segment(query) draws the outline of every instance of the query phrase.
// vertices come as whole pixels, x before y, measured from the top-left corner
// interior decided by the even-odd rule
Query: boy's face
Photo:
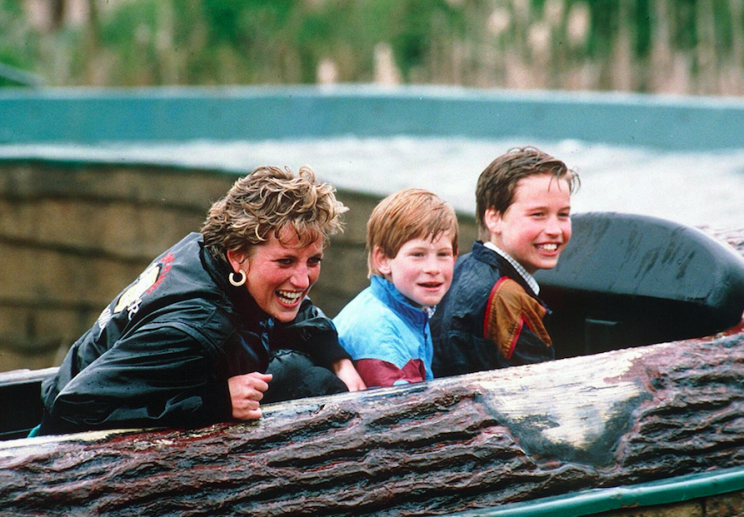
[[[502,215],[492,208],[486,211],[485,221],[490,233],[490,241],[507,253],[519,263],[532,275],[539,269],[549,269],[556,266],[560,255],[571,238],[570,203],[570,191],[568,183],[565,179],[556,179],[553,175],[539,174],[521,179],[517,185],[513,202]]]
[[[434,240],[420,239],[413,239],[402,245],[395,258],[387,258],[378,247],[375,251],[375,259],[378,269],[386,279],[392,282],[398,291],[414,303],[422,307],[432,307],[438,304],[451,285],[455,259],[452,243],[452,236],[450,232],[444,232]]]

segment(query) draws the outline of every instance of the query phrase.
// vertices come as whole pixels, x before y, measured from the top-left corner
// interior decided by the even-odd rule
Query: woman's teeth
[[[276,292],[280,299],[286,303],[292,303],[297,301],[301,296],[302,292],[278,291]]]

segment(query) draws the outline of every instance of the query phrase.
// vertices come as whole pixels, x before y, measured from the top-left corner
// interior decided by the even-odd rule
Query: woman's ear
[[[491,235],[499,235],[501,232],[502,217],[500,212],[495,209],[496,208],[491,207],[486,210],[484,216],[484,222],[486,227]]]
[[[374,264],[376,268],[382,275],[386,276],[390,275],[391,271],[389,259],[385,254],[380,246],[375,246],[372,256]]]
[[[232,267],[233,271],[237,273],[238,271],[242,270],[247,272],[249,264],[244,253],[235,251],[229,250],[226,254],[228,261]]]

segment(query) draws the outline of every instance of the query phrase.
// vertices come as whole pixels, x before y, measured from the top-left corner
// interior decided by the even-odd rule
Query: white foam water
[[[516,140],[481,140],[465,138],[431,138],[400,136],[385,138],[359,138],[350,136],[337,138],[249,141],[194,141],[167,143],[109,143],[92,146],[74,144],[36,145],[0,145],[0,158],[38,158],[68,160],[167,164],[188,167],[206,167],[247,173],[259,165],[289,166],[296,170],[302,165],[310,165],[320,178],[333,184],[338,188],[383,195],[411,186],[427,188],[442,196],[460,211],[475,213],[474,193],[478,174],[496,157],[511,148],[533,145],[561,159],[580,173],[582,185],[572,201],[574,212],[611,211],[657,216],[693,226],[728,229],[744,227],[744,148],[709,151],[674,151],[640,147],[624,147],[570,140],[555,142]]]

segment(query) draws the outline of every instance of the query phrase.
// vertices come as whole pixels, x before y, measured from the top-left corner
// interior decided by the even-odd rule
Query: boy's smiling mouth
[[[540,244],[536,245],[537,248],[548,252],[553,252],[557,250],[560,244],[556,243],[548,243],[546,244]]]

